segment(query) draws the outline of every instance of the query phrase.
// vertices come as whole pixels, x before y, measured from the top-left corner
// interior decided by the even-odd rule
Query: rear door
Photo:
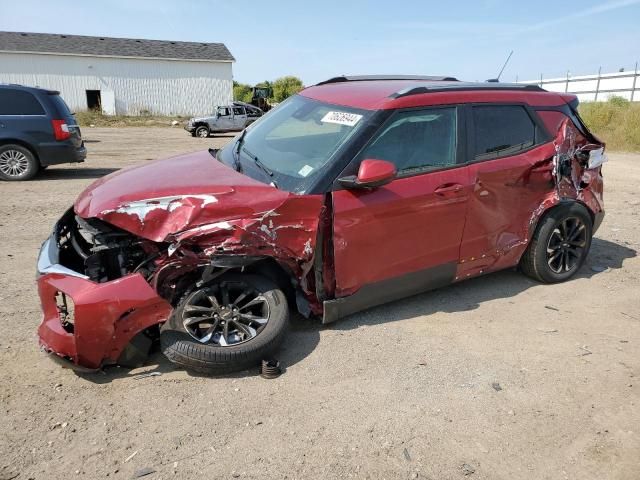
[[[470,187],[466,167],[460,163],[464,157],[461,126],[463,119],[460,108],[453,106],[398,111],[386,122],[350,166],[353,171],[363,159],[380,159],[394,162],[398,171],[397,179],[388,184],[373,190],[349,190],[339,189],[333,192],[335,287],[335,297],[345,297],[358,291],[369,298],[362,306],[373,305],[452,282],[455,277]]]
[[[468,168],[473,187],[470,197],[460,255],[461,261],[458,277],[463,278],[515,265],[526,248],[532,227],[531,220],[548,195],[553,194],[555,188],[552,175],[552,161],[555,150],[550,136],[535,113],[527,105],[507,104],[477,104],[467,106],[469,130],[469,154],[471,163]]]
[[[243,129],[246,125],[247,121],[247,115],[243,107],[234,106],[232,109],[233,111],[233,124],[235,129],[239,130]]]

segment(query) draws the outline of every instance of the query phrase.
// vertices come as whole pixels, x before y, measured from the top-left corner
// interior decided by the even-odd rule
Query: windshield
[[[304,193],[322,171],[328,166],[338,150],[364,123],[370,112],[316,101],[296,94],[282,103],[249,128],[244,136],[240,136],[223,150],[223,162],[230,164],[234,163],[228,159],[237,152],[237,161],[243,172],[252,176],[256,171],[256,178],[267,183],[274,183],[278,188],[297,193]],[[239,149],[238,141],[242,142]]]

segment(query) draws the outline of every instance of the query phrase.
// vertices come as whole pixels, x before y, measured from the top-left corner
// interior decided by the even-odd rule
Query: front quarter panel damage
[[[167,258],[167,264],[173,264],[172,272],[181,270],[182,259],[187,259],[192,268],[197,268],[210,264],[212,258],[218,259],[222,256],[256,258],[272,258],[287,271],[292,273],[296,283],[302,290],[314,311],[319,311],[320,306],[315,297],[313,285],[308,274],[313,265],[319,216],[323,203],[323,197],[319,195],[297,196],[290,193],[285,200],[273,208],[263,212],[259,212],[248,218],[232,219],[199,226],[170,236],[175,254]],[[167,280],[155,279],[157,284],[163,283]]]

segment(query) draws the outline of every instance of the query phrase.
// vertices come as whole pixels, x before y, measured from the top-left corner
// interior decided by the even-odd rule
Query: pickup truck
[[[207,138],[213,133],[222,133],[242,130],[253,122],[263,114],[262,110],[254,106],[240,102],[236,102],[227,106],[218,106],[210,116],[194,118],[189,119],[185,128],[193,137]]]

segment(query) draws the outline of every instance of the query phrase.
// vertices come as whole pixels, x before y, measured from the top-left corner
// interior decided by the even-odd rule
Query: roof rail
[[[355,81],[398,80],[437,81],[458,81],[457,78],[450,76],[432,76],[410,75],[366,75],[346,76],[341,76],[333,77],[327,80],[318,83],[315,85],[319,85]]]
[[[407,96],[420,94],[450,91],[504,90],[508,90],[516,91],[520,90],[546,92],[546,90],[537,85],[529,84],[493,83],[482,83],[460,82],[457,84],[450,83],[442,85],[435,84],[432,86],[424,86],[410,87],[391,94],[388,98],[399,98]]]

